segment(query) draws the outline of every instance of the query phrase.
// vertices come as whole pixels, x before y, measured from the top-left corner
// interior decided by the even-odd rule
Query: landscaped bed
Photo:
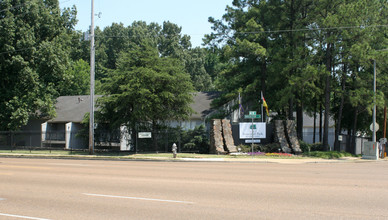
[[[171,158],[173,157],[172,153],[138,153],[136,154],[132,152],[100,152],[96,151],[94,155],[89,155],[89,151],[79,151],[57,150],[11,150],[0,150],[0,155],[4,155],[35,156],[47,156],[80,157],[84,156],[86,157],[105,158],[103,157],[114,159],[156,159]],[[271,153],[259,152],[239,153],[228,155],[201,154],[189,153],[178,153],[177,158],[221,158],[260,158],[299,159],[312,157],[313,158],[333,159],[337,159],[343,157],[357,157],[357,156],[344,152],[338,152],[334,151],[328,152],[315,151],[311,152],[305,153],[301,155],[295,155],[287,153]]]

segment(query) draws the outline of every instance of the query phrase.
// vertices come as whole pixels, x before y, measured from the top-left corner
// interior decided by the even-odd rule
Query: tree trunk
[[[266,97],[266,79],[267,67],[266,58],[264,58],[261,65],[261,90],[262,92],[264,97]],[[265,122],[266,122],[267,115],[263,112],[262,115],[264,123]]]
[[[314,114],[313,119],[314,117],[313,126],[313,143],[316,143],[316,106],[315,104],[314,110]]]
[[[298,103],[296,107],[297,107],[297,136],[299,140],[303,140],[303,103],[299,102],[301,103]]]
[[[138,126],[132,125],[133,126],[129,126],[127,127],[131,127],[131,133],[130,131],[132,143],[134,148],[135,153],[137,153],[138,149],[137,150],[138,145],[138,141],[137,136],[138,129],[136,127]]]
[[[335,151],[340,151],[340,143],[338,140],[338,136],[340,135],[341,129],[341,123],[343,110],[344,102],[344,98],[346,83],[346,78],[347,68],[346,64],[344,64],[344,68],[342,76],[342,88],[341,99],[338,116],[335,133],[335,142],[334,147]]]
[[[325,151],[328,151],[329,149],[328,136],[329,129],[330,105],[330,76],[327,76],[326,82],[325,95],[325,105],[324,120],[323,139],[323,146]]]
[[[356,136],[357,126],[358,114],[358,110],[356,107],[354,114],[353,122],[353,126],[351,138],[350,153],[355,153],[356,143]]]
[[[157,137],[157,129],[156,122],[153,121],[152,124],[152,135],[153,147],[155,152],[158,153]]]
[[[329,71],[329,72],[326,78],[325,91],[325,103],[324,124],[323,143],[323,147],[326,152],[330,149],[329,146],[328,139],[329,127],[330,107],[330,100],[331,86],[330,81],[331,83],[331,56],[332,58],[331,51],[331,44],[329,43],[327,44],[326,59],[326,70]]]
[[[319,115],[320,113],[319,118],[320,116],[319,121],[319,142],[322,143],[322,136],[323,120],[323,116],[322,111],[323,113],[322,104],[320,104],[320,111]]]
[[[289,99],[289,103],[288,114],[288,119],[290,120],[294,120],[293,112],[294,104],[293,99]]]
[[[346,152],[350,152],[351,150],[350,151],[351,146],[351,142],[352,138],[351,139],[352,135],[352,130],[350,129],[349,128],[347,132],[346,145]]]

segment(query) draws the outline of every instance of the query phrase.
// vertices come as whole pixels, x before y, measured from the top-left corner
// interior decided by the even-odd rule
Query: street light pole
[[[91,24],[90,31],[91,35],[90,36],[91,40],[91,44],[90,69],[90,112],[89,131],[89,154],[94,154],[94,90],[95,60],[95,55],[94,34],[94,0],[91,0]]]

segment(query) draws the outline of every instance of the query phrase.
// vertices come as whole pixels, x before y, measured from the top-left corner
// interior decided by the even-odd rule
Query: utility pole
[[[374,58],[374,70],[373,87],[374,94],[373,103],[373,129],[372,142],[375,143],[376,141],[376,61]]]
[[[385,103],[384,112],[384,120],[383,133],[383,137],[385,140],[386,136],[386,131],[387,115],[387,107]],[[383,153],[382,157],[385,158],[386,150],[386,148],[387,144],[385,143],[383,147]]]
[[[89,132],[89,154],[93,155],[94,153],[94,92],[95,64],[95,55],[94,34],[94,0],[91,0],[91,22],[90,33],[91,43],[90,70],[90,111]]]

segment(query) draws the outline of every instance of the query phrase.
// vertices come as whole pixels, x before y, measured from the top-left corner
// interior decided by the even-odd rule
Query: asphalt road
[[[241,219],[388,219],[388,161],[360,163],[322,163],[288,164],[264,163],[192,162],[108,161],[78,160],[25,159],[0,158],[0,219],[69,219],[73,220],[88,219]]]

